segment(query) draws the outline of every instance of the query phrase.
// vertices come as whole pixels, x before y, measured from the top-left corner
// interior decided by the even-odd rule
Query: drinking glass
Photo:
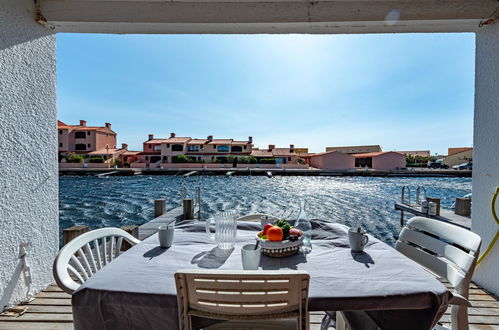
[[[206,231],[209,237],[217,243],[218,248],[223,249],[232,249],[236,243],[237,231],[237,219],[236,212],[232,211],[226,212],[220,212],[214,215],[214,219],[208,219],[206,222]],[[210,226],[213,221],[215,222],[215,234],[211,233]]]

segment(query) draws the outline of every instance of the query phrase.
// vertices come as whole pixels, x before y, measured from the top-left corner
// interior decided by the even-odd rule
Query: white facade
[[[34,2],[30,0],[0,1],[0,312],[7,303],[16,303],[25,298],[27,293],[36,293],[52,282],[51,270],[52,262],[58,248],[58,191],[55,68],[55,36],[50,30],[39,25],[34,20]],[[28,287],[21,269],[19,254],[20,243],[28,243],[28,255],[26,259],[31,269],[32,282]]]
[[[473,191],[472,230],[482,237],[482,252],[486,249],[499,228],[493,219],[491,213],[491,200],[496,188],[499,184],[499,22],[484,28],[476,34],[475,100],[473,170]],[[499,294],[499,241],[476,271],[474,281],[496,294]],[[496,205],[496,209],[499,214],[499,205]]]

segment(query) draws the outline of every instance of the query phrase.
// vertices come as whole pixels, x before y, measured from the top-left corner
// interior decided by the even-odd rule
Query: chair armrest
[[[449,304],[454,305],[459,305],[463,306],[472,307],[471,303],[464,297],[463,296],[453,292],[453,296],[449,302]]]

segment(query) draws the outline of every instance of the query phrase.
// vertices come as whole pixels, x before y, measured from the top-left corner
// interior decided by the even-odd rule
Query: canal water
[[[394,210],[394,203],[400,200],[401,188],[405,185],[410,186],[413,194],[417,186],[422,185],[427,189],[427,195],[442,198],[442,207],[449,208],[455,199],[471,192],[471,178],[449,178],[413,177],[409,178],[389,177],[355,177],[277,176],[270,178],[259,176],[194,176],[185,178],[181,176],[150,176],[97,178],[88,176],[60,176],[60,230],[75,225],[88,225],[93,229],[108,226],[140,225],[152,219],[155,199],[165,198],[169,209],[180,205],[182,187],[186,187],[189,197],[194,198],[196,186],[201,188],[202,212],[205,218],[220,210],[235,210],[241,215],[256,213],[266,213],[291,219],[297,216],[300,200],[305,200],[307,204],[306,211],[310,218],[319,218],[348,225],[359,225],[365,227],[369,233],[392,246],[400,229],[399,223],[400,213]]]

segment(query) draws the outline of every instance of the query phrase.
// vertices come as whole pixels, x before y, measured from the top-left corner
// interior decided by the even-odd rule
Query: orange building
[[[111,128],[111,123],[105,123],[105,126],[87,126],[85,120],[80,120],[80,125],[68,125],[58,120],[58,149],[60,154],[65,154],[71,152],[83,154],[91,153],[100,154],[106,154],[111,149],[116,149],[116,133]]]

